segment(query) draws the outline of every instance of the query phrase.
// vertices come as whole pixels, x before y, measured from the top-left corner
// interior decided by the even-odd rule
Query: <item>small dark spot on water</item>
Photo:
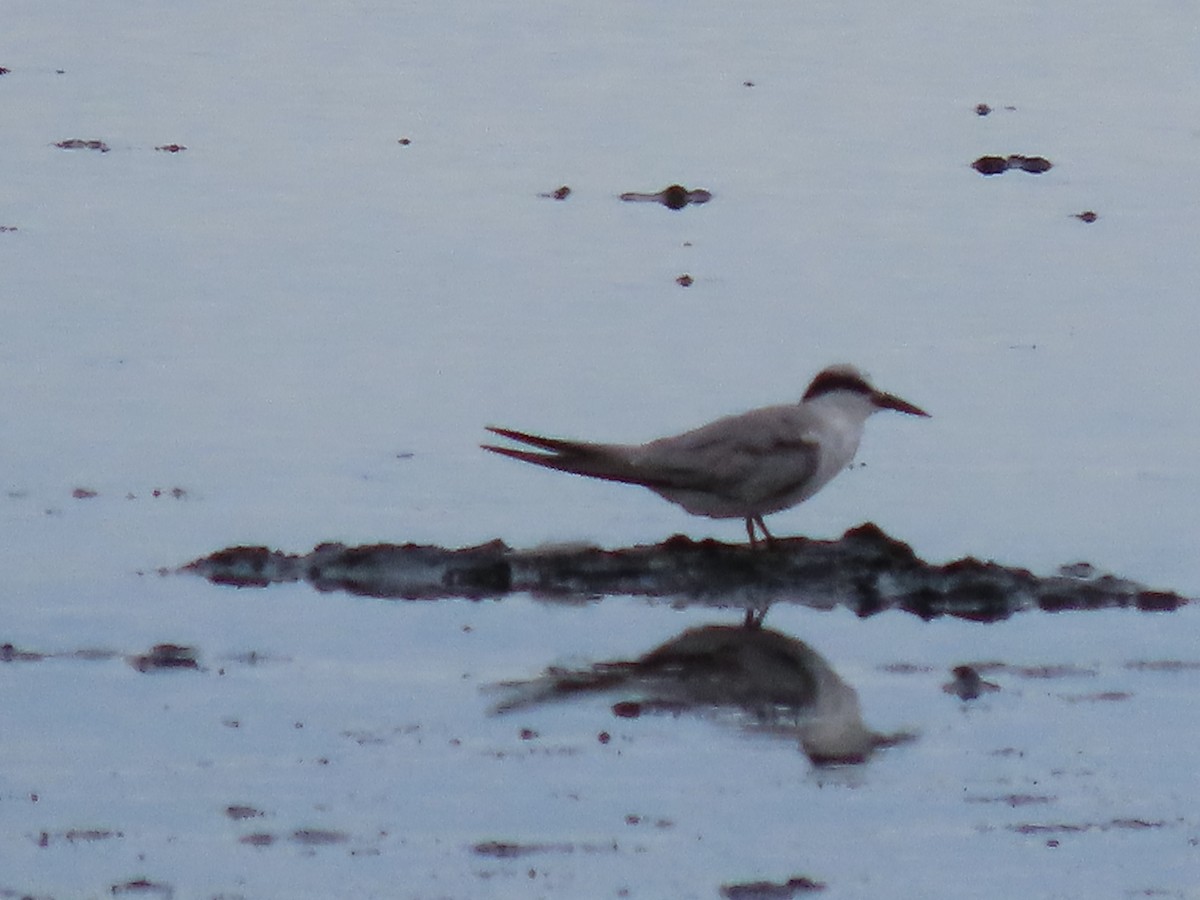
[[[1072,215],[1074,217],[1086,223],[1094,223],[1099,217],[1097,213],[1091,210],[1086,210]]]
[[[187,149],[186,146],[175,143],[160,145],[155,147],[156,151],[171,153],[173,154],[181,152]]]
[[[409,146],[412,142],[410,138],[406,137],[401,137],[403,138],[398,139],[398,144],[405,146]]]
[[[306,846],[325,846],[343,843],[349,840],[349,835],[340,831],[320,829],[298,829],[292,833],[291,838],[293,842]]]
[[[1053,164],[1046,158],[1038,156],[1029,157],[1017,156],[1009,156],[1010,167],[1018,167],[1023,171],[1035,174],[1040,174],[1045,172],[1052,168]]]
[[[676,278],[676,283],[683,287],[689,287],[694,283],[694,279],[688,274],[684,273]]]
[[[175,889],[170,885],[162,882],[154,882],[144,878],[140,878],[123,883],[111,885],[110,892],[115,896],[138,894],[154,894],[164,898],[173,898]]]
[[[105,142],[97,139],[68,139],[54,143],[57,148],[68,150],[85,149],[98,151],[102,153],[108,152],[110,148]]]
[[[225,811],[225,815],[232,820],[238,821],[252,818],[263,817],[266,813],[254,807],[248,805],[234,804],[227,807]]]
[[[529,728],[522,728],[519,733],[520,739],[526,741],[537,738],[539,734],[536,730]]]
[[[1046,795],[1013,794],[998,796],[974,796],[965,798],[965,802],[982,804],[1001,803],[1013,808],[1031,805],[1049,804],[1057,801],[1057,797]]]
[[[656,193],[627,192],[620,195],[621,200],[629,202],[656,202],[674,210],[679,210],[690,204],[701,204],[706,203],[712,199],[712,193],[703,189],[689,189],[679,184],[673,184]]]
[[[780,883],[765,881],[721,885],[720,895],[727,900],[788,900],[804,893],[824,891],[827,885],[804,876],[797,876]]]
[[[1123,691],[1105,691],[1093,693],[1073,695],[1062,695],[1063,700],[1070,703],[1101,702],[1115,702],[1128,700],[1132,698],[1134,694]]]
[[[519,844],[514,842],[494,841],[486,841],[475,844],[472,848],[473,852],[477,855],[502,859],[509,859],[539,852],[545,849],[544,845],[530,844]]]
[[[1140,671],[1173,672],[1200,670],[1200,662],[1196,661],[1166,660],[1138,660],[1125,663],[1125,668]]]
[[[972,167],[981,174],[986,175],[993,175],[1002,173],[1008,169],[1008,164],[1005,158],[997,156],[984,156],[979,158],[972,163]]]
[[[147,672],[177,669],[190,669],[194,670],[199,668],[195,650],[190,647],[167,643],[154,645],[147,653],[134,656],[129,659],[130,665],[140,672]]]
[[[980,103],[975,106],[975,113],[979,116],[987,116],[992,112],[992,108],[986,103]]]
[[[642,705],[634,701],[624,701],[613,704],[612,711],[615,716],[623,718],[636,718],[640,716],[642,712]]]
[[[571,189],[568,185],[563,185],[552,191],[539,194],[540,197],[561,201],[567,199],[571,193]]]
[[[1078,834],[1093,831],[1107,832],[1116,830],[1123,831],[1137,831],[1162,828],[1167,826],[1166,821],[1154,821],[1135,818],[1116,818],[1105,822],[1069,823],[1024,823],[1005,826],[1008,830],[1023,834]]]
[[[943,685],[943,692],[954,694],[964,701],[978,699],[982,694],[999,691],[1000,687],[993,683],[984,680],[975,667],[968,665],[960,665],[953,668],[952,673],[954,677],[949,683]]]
[[[72,828],[62,832],[56,833],[41,831],[34,842],[40,847],[47,847],[53,842],[64,841],[71,844],[82,843],[90,843],[108,840],[123,838],[123,833],[119,831],[101,828]]]
[[[896,662],[878,666],[879,670],[882,671],[897,674],[909,674],[926,673],[934,671],[934,667],[929,665],[904,662]]]
[[[17,648],[11,643],[5,643],[0,646],[0,662],[25,662],[40,661],[45,658],[44,654],[32,651],[21,650]]]
[[[77,487],[73,489],[71,496],[75,499],[91,499],[99,496],[98,491],[89,488],[81,487]]]
[[[970,166],[980,173],[987,176],[1000,174],[1010,169],[1016,168],[1031,174],[1041,174],[1052,168],[1053,164],[1046,158],[1039,156],[1026,156],[1018,154],[1014,154],[1007,157],[990,155],[978,157]]]
[[[1094,677],[1098,674],[1096,670],[1070,664],[1064,664],[1058,665],[1048,664],[1039,666],[1021,666],[1005,667],[1006,671],[1012,672],[1022,677],[1032,679],[1053,679],[1077,677]]]

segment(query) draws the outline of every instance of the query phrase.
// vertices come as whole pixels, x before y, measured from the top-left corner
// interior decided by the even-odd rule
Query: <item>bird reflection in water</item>
[[[907,740],[908,736],[885,736],[869,730],[863,721],[857,692],[839,677],[826,660],[801,641],[774,630],[757,627],[707,626],[688,630],[636,660],[599,663],[581,671],[552,668],[535,680],[498,685],[510,695],[495,706],[494,712],[501,714],[583,695],[602,693],[614,698],[613,712],[629,718],[645,712],[736,712],[748,729],[795,737],[810,760],[819,765],[864,763],[875,749]]]

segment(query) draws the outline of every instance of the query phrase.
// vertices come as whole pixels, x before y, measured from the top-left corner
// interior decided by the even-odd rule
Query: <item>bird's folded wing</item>
[[[706,434],[707,428],[676,437],[660,440],[644,446],[634,460],[645,484],[650,487],[707,493],[725,497],[746,499],[769,498],[792,491],[812,477],[818,467],[819,447],[815,441],[789,432],[768,428],[714,429]]]

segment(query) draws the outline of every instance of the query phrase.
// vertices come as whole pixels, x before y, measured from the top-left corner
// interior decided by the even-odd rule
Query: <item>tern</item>
[[[865,375],[851,365],[838,364],[817,373],[799,403],[769,406],[722,418],[688,432],[639,444],[599,443],[546,437],[487,425],[488,432],[534,448],[538,451],[484,444],[483,449],[532,464],[595,478],[643,486],[692,514],[715,518],[743,518],[751,546],[757,544],[756,526],[769,544],[775,541],[762,517],[793,507],[814,495],[853,461],[868,417],[885,408],[924,418],[929,414],[908,402],[873,387]]]

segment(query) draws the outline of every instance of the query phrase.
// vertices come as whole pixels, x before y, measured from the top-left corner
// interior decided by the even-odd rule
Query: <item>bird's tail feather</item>
[[[488,430],[500,436],[549,451],[545,453],[485,444],[481,445],[482,449],[525,462],[553,469],[617,482],[641,484],[646,482],[629,460],[620,446],[549,438],[517,431],[488,426]]]

